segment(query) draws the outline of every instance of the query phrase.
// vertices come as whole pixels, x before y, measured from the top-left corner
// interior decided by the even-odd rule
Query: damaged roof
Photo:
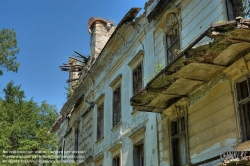
[[[215,76],[219,74],[234,62],[240,58],[248,54],[250,55],[250,20],[242,18],[240,18],[236,21],[232,21],[212,26],[194,41],[190,46],[180,53],[178,57],[161,71],[147,84],[145,88],[131,98],[131,105],[141,111],[152,112],[161,112],[183,97],[185,97],[196,88],[211,80]]]

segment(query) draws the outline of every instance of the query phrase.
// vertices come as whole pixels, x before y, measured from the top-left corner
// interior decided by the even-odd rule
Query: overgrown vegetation
[[[58,114],[55,106],[48,104],[44,100],[40,105],[31,99],[27,100],[25,97],[25,94],[20,85],[16,86],[13,81],[10,81],[1,93],[4,93],[4,98],[0,98],[0,166],[15,165],[38,165],[38,160],[39,159],[35,159],[37,162],[22,163],[14,162],[12,161],[18,161],[24,160],[24,158],[18,159],[18,157],[27,157],[29,153],[35,154],[40,151],[57,151],[56,140],[56,135],[48,132],[52,125],[58,116]],[[20,64],[16,60],[16,55],[19,51],[17,44],[16,33],[12,30],[4,29],[0,31],[0,75],[3,75],[3,70],[17,72]],[[12,159],[8,158],[13,153]],[[23,151],[22,155],[18,154]],[[45,165],[53,165],[51,163]]]
[[[0,159],[3,160],[3,151],[30,151],[34,152],[41,151],[52,151],[56,150],[56,138],[54,134],[48,133],[52,125],[58,116],[58,114],[55,106],[47,104],[45,100],[39,105],[31,99],[26,101],[24,91],[20,89],[20,86],[15,86],[13,80],[7,84],[3,91],[5,95],[4,99],[0,98],[0,136]]]
[[[148,82],[158,74],[163,68],[163,64],[154,64],[155,74],[153,75],[149,75],[149,77],[145,78],[142,79],[146,81],[147,82]]]

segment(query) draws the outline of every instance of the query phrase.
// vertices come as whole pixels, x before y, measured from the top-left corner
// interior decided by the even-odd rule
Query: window
[[[249,0],[248,2],[248,0],[226,0],[227,10],[228,20],[235,20],[236,17],[242,17],[249,18],[250,14]]]
[[[75,143],[74,152],[75,150],[74,155],[74,161],[77,162],[78,160],[78,141],[79,129],[76,129],[75,134]]]
[[[118,155],[114,157],[113,158],[112,166],[120,166],[120,155]]]
[[[177,58],[178,54],[180,51],[179,31],[177,16],[174,14],[170,14],[168,24],[167,22],[166,29],[166,47],[167,53],[166,62],[167,60],[166,64],[170,64],[173,60]]]
[[[103,137],[104,135],[104,116],[103,118],[104,114],[104,103],[102,103],[102,104],[98,106],[97,113],[97,140]]]
[[[121,120],[121,88],[120,86],[114,90],[113,93],[113,127],[117,125]]]
[[[173,165],[183,165],[187,163],[186,146],[185,122],[185,118],[183,117],[182,117],[175,120],[170,123],[171,137],[171,141],[172,157],[172,161]]]
[[[138,93],[142,88],[143,84],[142,73],[142,63],[141,63],[134,69],[133,74],[133,93],[134,95]]]
[[[237,96],[239,112],[241,129],[242,140],[243,142],[249,140],[250,140],[250,80],[249,76],[245,76],[240,82],[236,83],[237,92]]]
[[[142,143],[143,144],[135,145],[134,144],[133,159],[133,165],[136,166],[144,166],[144,144]]]
[[[61,160],[62,154],[62,146],[60,145],[58,149],[57,156],[58,154],[58,159]]]

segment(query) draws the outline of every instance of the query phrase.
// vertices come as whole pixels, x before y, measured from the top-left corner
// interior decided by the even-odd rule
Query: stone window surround
[[[112,128],[113,128],[119,125],[120,123],[121,121],[122,123],[122,101],[121,103],[122,99],[121,100],[122,96],[122,74],[118,74],[116,77],[109,85],[112,89]],[[114,93],[114,91],[116,91],[119,87],[120,89],[120,122],[118,122],[118,123],[114,125],[113,123],[114,123],[113,111],[114,97],[113,99],[114,95],[113,97]]]
[[[235,81],[235,96],[236,106],[237,106],[236,108],[238,116],[239,122],[238,124],[240,133],[239,134],[241,135],[239,135],[241,143],[242,144],[237,145],[240,147],[242,146],[240,145],[245,145],[245,143],[250,141],[250,140],[246,140],[246,138],[243,138],[247,136],[245,135],[244,137],[241,133],[243,129],[242,130],[241,114],[242,110],[240,110],[239,106],[242,104],[238,102],[241,102],[242,100],[239,101],[238,96],[239,91],[238,93],[239,88],[237,87],[237,83],[238,84],[246,80],[248,80],[248,88],[250,88],[250,81],[249,83],[250,78],[250,74],[248,73],[244,75],[239,78]],[[249,95],[248,93],[248,97],[245,98],[249,98],[250,93]],[[247,90],[250,91],[250,89]],[[249,142],[248,144],[250,144]]]
[[[142,68],[141,66],[142,70],[142,78],[144,77],[144,52],[143,50],[139,50],[136,54],[128,64],[128,65],[131,69],[131,77],[132,83],[131,92],[133,95],[133,72],[141,63]],[[137,110],[133,108],[132,113],[131,111],[131,115],[135,114],[137,111]],[[144,81],[142,80],[142,87],[146,86],[144,85]]]
[[[98,116],[98,108],[102,103],[103,105],[103,127],[104,125],[104,121],[105,117],[104,119],[105,111],[105,101],[104,103],[105,99],[105,94],[103,93],[101,94],[100,94],[98,98],[95,100],[96,108],[96,118],[97,116],[96,121],[97,119],[96,123],[97,127],[96,125],[96,133],[97,135],[98,122],[98,118],[97,120]],[[98,138],[96,134],[96,139],[97,137],[96,143],[100,144],[98,143],[101,142],[104,138],[104,127],[103,129],[103,136],[99,138]]]
[[[133,149],[134,151],[134,147],[139,145],[143,144],[143,149],[144,153],[143,157],[144,155],[143,161],[144,159],[144,165],[145,163],[145,147],[146,149],[145,142],[145,137],[146,125],[144,124],[140,126],[139,126],[133,131],[132,132],[129,136],[129,137],[131,140],[133,144]],[[134,161],[134,155],[133,156],[133,163]],[[134,152],[132,153],[134,154]]]
[[[185,123],[185,133],[183,133],[185,136],[186,155],[186,163],[184,164],[190,163],[189,153],[188,148],[189,150],[188,137],[188,131],[187,116],[188,102],[188,98],[184,97],[183,97],[176,103],[171,105],[168,109],[164,110],[163,114],[165,114],[167,118],[168,123],[165,125],[168,125],[168,129],[169,133],[168,134],[170,139],[169,140],[170,149],[169,150],[170,154],[172,154],[172,145],[171,128],[171,122],[177,119],[178,118],[184,117]],[[171,157],[171,164],[173,164],[173,156],[169,156]]]
[[[120,159],[120,165],[122,165],[122,152],[121,154],[122,146],[122,142],[118,142],[108,150],[111,154],[112,160],[112,165],[113,163],[113,158],[119,155]]]

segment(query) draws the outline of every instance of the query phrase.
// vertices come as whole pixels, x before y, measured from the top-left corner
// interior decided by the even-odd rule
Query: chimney
[[[113,23],[109,21],[105,20],[101,18],[97,18],[91,17],[88,22],[88,31],[91,35],[90,50],[90,57],[91,65],[99,55],[105,45],[113,32],[115,29],[115,27]]]

